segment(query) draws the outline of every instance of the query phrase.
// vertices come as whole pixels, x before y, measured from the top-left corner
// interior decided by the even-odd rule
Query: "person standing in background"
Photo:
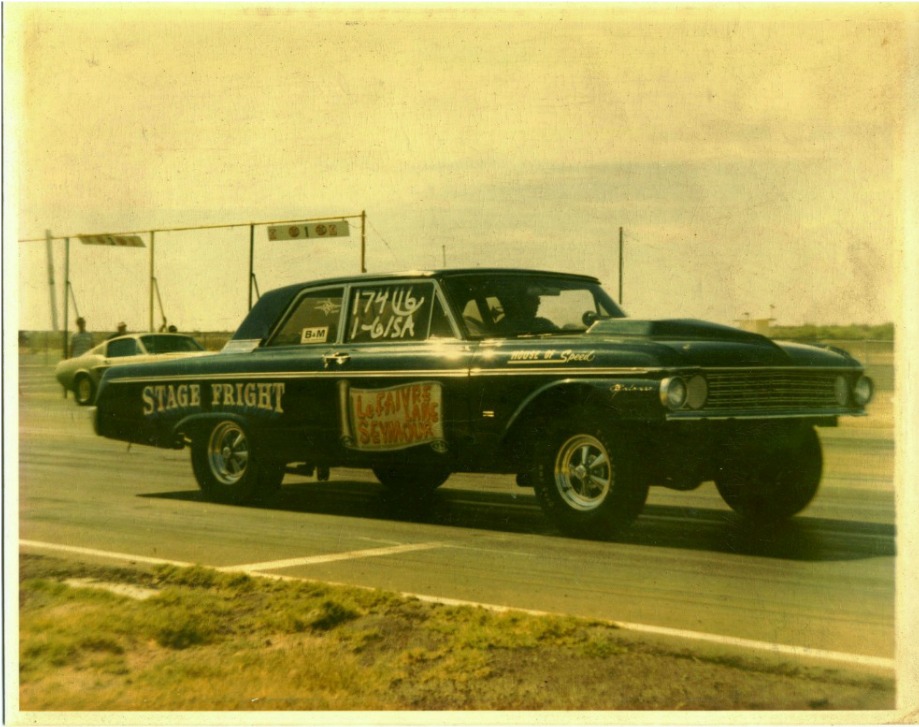
[[[84,317],[78,317],[76,320],[78,331],[71,336],[70,349],[70,357],[73,358],[81,355],[93,347],[93,339],[92,334],[86,331],[86,323]]]
[[[118,323],[116,332],[112,334],[108,337],[109,339],[124,335],[127,333],[127,328],[126,323],[122,321]]]

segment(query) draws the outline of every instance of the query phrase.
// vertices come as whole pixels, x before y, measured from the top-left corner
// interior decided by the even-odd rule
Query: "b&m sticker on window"
[[[320,327],[310,327],[301,329],[300,343],[305,344],[324,343],[328,340],[329,326],[324,326]]]
[[[342,422],[342,443],[349,448],[370,451],[397,450],[428,443],[435,451],[442,452],[447,448],[443,431],[442,404],[442,388],[438,382],[419,382],[381,389],[362,389],[350,387],[346,382],[339,382],[339,388]]]

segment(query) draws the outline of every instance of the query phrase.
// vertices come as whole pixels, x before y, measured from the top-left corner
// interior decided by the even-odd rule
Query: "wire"
[[[366,221],[368,225],[378,236],[400,267],[407,267],[402,260],[399,255],[397,255],[388,242],[373,224],[368,217]]]
[[[257,226],[316,222],[360,218],[362,214],[353,214],[327,217],[307,218],[287,220],[219,224],[211,225],[202,225],[183,227],[159,228],[108,233],[103,234],[111,236],[121,236],[154,232],[174,232]],[[86,236],[85,234],[73,234],[69,235],[58,235],[50,237],[23,239],[18,242],[42,242],[48,239],[55,240],[61,240]]]

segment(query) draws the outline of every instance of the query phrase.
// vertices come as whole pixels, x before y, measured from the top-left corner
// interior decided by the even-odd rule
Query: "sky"
[[[134,331],[149,325],[150,250],[80,245],[77,235],[367,214],[366,257],[369,272],[462,266],[516,266],[594,274],[617,296],[619,229],[624,239],[623,306],[632,317],[692,317],[722,322],[771,317],[780,325],[880,323],[898,319],[904,242],[904,135],[910,23],[919,17],[913,5],[555,5],[330,5],[5,3],[5,182],[6,294],[13,279],[21,330],[52,328],[46,234],[72,237],[68,264],[74,301],[92,330],[112,330],[121,319]],[[248,308],[249,227],[155,233],[154,273],[162,303],[154,313],[185,330],[233,330]],[[360,220],[350,216],[352,236],[319,242],[270,242],[264,224],[255,227],[254,268],[258,289],[360,271]],[[62,325],[65,275],[64,242],[52,243],[57,318]]]

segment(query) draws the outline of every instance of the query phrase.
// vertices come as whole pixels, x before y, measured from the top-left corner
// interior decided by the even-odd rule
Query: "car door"
[[[459,337],[459,329],[448,313],[442,293],[433,279],[399,279],[352,285],[349,290],[343,344],[325,356],[325,364],[334,376],[339,405],[338,416],[342,444],[350,460],[357,462],[404,459],[408,451],[413,458],[457,458],[467,443],[469,408],[466,391],[469,379],[470,346]]]
[[[306,288],[295,297],[263,345],[248,354],[240,354],[246,361],[247,376],[252,380],[274,387],[278,391],[276,407],[281,416],[271,422],[273,450],[278,454],[285,453],[287,459],[334,460],[339,446],[339,429],[336,423],[338,407],[337,393],[329,369],[330,356],[334,356],[341,339],[345,290],[344,285]]]
[[[104,354],[94,371],[97,382],[108,368],[115,365],[122,365],[135,362],[144,352],[135,338],[117,338],[105,343]]]

